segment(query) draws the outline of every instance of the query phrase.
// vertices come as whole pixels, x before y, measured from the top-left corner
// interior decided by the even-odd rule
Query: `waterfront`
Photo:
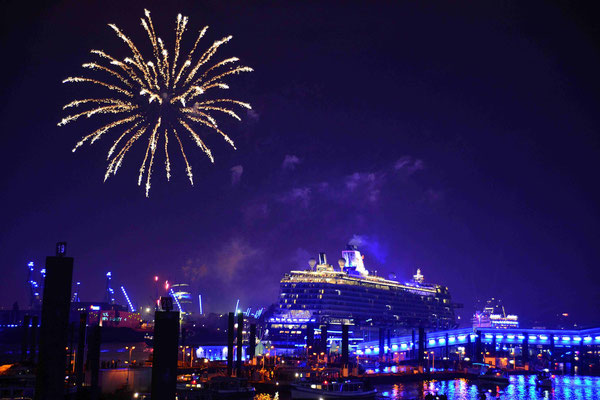
[[[486,393],[486,399],[519,400],[536,400],[541,399],[568,400],[585,400],[600,399],[600,377],[556,376],[554,389],[550,391],[543,391],[535,387],[535,376],[516,375],[510,377],[510,385],[504,389],[496,390],[488,387],[484,388],[466,379],[459,379],[447,381],[428,381],[376,386],[380,398],[393,400],[424,399],[428,393],[437,394],[445,394],[449,400],[479,400],[481,393]]]

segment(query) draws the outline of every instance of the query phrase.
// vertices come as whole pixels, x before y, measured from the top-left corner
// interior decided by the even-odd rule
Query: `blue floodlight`
[[[172,288],[171,288],[169,292],[171,292],[170,293],[174,299],[180,312],[182,312],[182,309],[180,303],[175,294]]]
[[[121,286],[121,289],[125,297],[131,311],[132,312],[136,312],[135,308],[133,306],[125,289],[124,286]]]

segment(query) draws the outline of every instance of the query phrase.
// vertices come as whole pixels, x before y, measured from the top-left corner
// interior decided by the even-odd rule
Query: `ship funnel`
[[[326,253],[319,253],[319,264],[322,265],[326,265],[327,263]]]
[[[310,258],[308,261],[308,263],[310,267],[311,271],[312,269],[313,271],[316,264],[316,262],[315,258]]]
[[[342,271],[343,273],[344,269],[346,263],[346,260],[343,258],[339,258],[338,263],[341,271]]]

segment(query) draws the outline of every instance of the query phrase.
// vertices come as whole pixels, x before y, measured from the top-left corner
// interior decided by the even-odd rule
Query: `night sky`
[[[31,260],[41,266],[58,241],[68,241],[68,255],[75,257],[74,281],[82,281],[82,300],[100,300],[104,295],[105,273],[112,270],[114,288],[124,285],[135,303],[149,304],[153,293],[153,276],[192,284],[194,295],[203,294],[205,312],[232,310],[238,297],[242,308],[266,306],[277,301],[279,280],[287,270],[307,266],[307,260],[323,250],[334,265],[348,241],[359,244],[369,269],[407,281],[419,266],[428,281],[448,285],[455,300],[464,304],[463,322],[473,311],[476,298],[502,297],[508,312],[519,314],[525,322],[550,321],[556,313],[568,312],[583,324],[600,323],[599,260],[600,50],[595,9],[575,9],[565,3],[531,2],[418,2],[243,2],[195,0],[186,2],[94,1],[47,2],[41,9],[29,2],[3,2],[1,43],[2,67],[0,190],[0,306],[27,305],[26,263]],[[177,12],[190,17],[183,49],[190,49],[196,31],[210,24],[204,45],[231,33],[235,38],[220,50],[218,59],[236,56],[256,71],[230,79],[230,95],[253,104],[241,123],[224,120],[222,125],[237,143],[237,152],[213,133],[203,132],[216,160],[214,165],[189,141],[187,147],[196,182],[190,187],[180,155],[173,151],[173,178],[167,184],[160,152],[149,200],[135,183],[146,146],[135,147],[116,176],[103,183],[107,152],[116,134],[71,153],[74,143],[101,122],[55,126],[65,114],[61,106],[85,93],[86,86],[60,84],[68,76],[86,74],[79,65],[93,59],[88,50],[98,48],[124,59],[129,51],[106,24],[115,23],[148,54],[150,49],[140,21],[145,7],[150,9],[159,35],[172,44]]]

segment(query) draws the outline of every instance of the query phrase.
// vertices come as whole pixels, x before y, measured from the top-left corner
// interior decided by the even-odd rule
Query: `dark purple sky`
[[[392,2],[260,2],[197,1],[141,2],[137,1],[55,2],[37,10],[31,2],[2,3],[2,78],[0,194],[2,214],[0,229],[0,305],[27,304],[26,264],[30,259],[40,266],[59,240],[68,241],[68,253],[75,258],[75,280],[82,281],[82,300],[102,299],[105,271],[113,271],[115,288],[124,283],[136,303],[150,301],[153,276],[188,282],[204,297],[206,311],[231,310],[239,297],[243,308],[267,305],[277,300],[279,278],[293,267],[304,267],[308,258],[324,250],[334,264],[349,239],[361,240],[368,268],[407,280],[419,266],[428,280],[449,286],[455,300],[465,304],[464,317],[472,312],[475,298],[502,297],[508,309],[530,321],[569,311],[581,322],[600,324],[599,258],[600,56],[594,10],[540,2],[470,2],[441,5]],[[191,46],[192,32],[210,24],[205,45],[229,33],[235,39],[220,52],[221,58],[236,55],[257,71],[231,79],[231,95],[251,102],[255,109],[240,123],[223,124],[239,146],[237,152],[210,133],[206,136],[217,161],[212,166],[200,151],[187,144],[197,184],[189,186],[180,157],[173,156],[174,179],[168,184],[160,167],[155,170],[150,200],[135,183],[144,148],[132,151],[117,176],[102,184],[110,138],[70,153],[86,127],[85,123],[58,128],[62,105],[85,90],[60,84],[65,77],[81,73],[80,63],[91,60],[88,50],[97,47],[124,58],[128,51],[105,24],[113,21],[138,43],[148,43],[138,20],[149,7],[160,35],[171,40],[178,11],[190,17],[185,47]]]

